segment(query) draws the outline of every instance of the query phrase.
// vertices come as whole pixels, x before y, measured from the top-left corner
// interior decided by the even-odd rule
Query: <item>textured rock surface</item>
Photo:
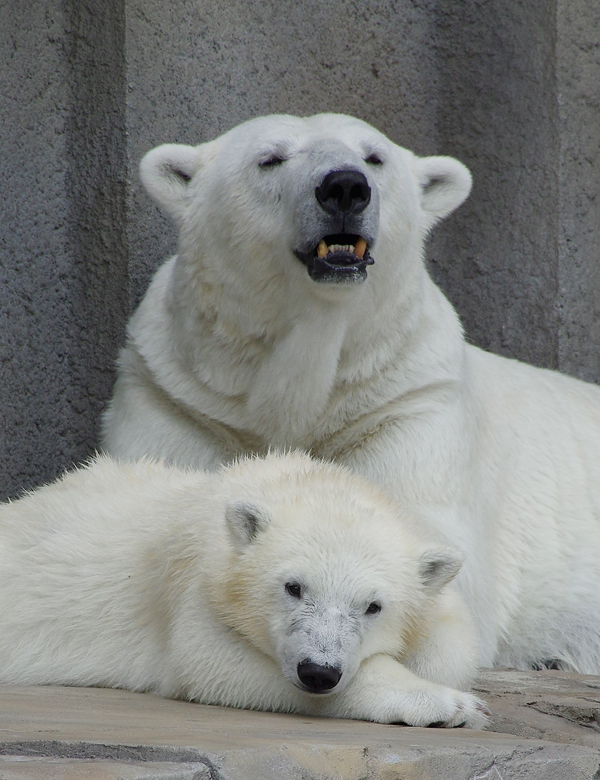
[[[546,670],[535,672],[516,672],[512,670],[482,670],[474,688],[487,701],[493,714],[489,730],[530,738],[548,740],[559,743],[584,745],[600,750],[600,677],[577,675],[560,671]]]
[[[19,490],[52,479],[65,468],[87,456],[95,442],[98,416],[114,383],[113,365],[122,336],[129,303],[124,249],[125,165],[124,85],[122,76],[124,31],[116,3],[104,3],[101,16],[94,13],[93,3],[55,0],[37,4],[12,0],[0,3],[0,58],[3,62],[0,113],[2,120],[0,171],[3,184],[0,197],[0,497],[17,495]]]
[[[368,723],[251,712],[164,700],[151,695],[101,689],[0,687],[0,780],[100,778],[108,780],[315,780],[502,780],[600,780],[600,747],[597,735],[600,678],[583,678],[548,672],[527,674],[500,671],[483,673],[477,687],[487,698],[494,712],[493,727],[504,732],[405,728]]]
[[[557,5],[557,81],[560,130],[559,205],[559,315],[560,319],[558,368],[562,371],[596,382],[600,379],[600,196],[600,15],[594,2],[586,0],[558,0]]]

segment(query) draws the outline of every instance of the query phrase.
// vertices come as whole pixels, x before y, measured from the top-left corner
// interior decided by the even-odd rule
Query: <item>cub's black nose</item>
[[[341,671],[334,667],[328,666],[324,666],[309,662],[301,662],[297,668],[297,673],[300,680],[308,692],[317,693],[322,693],[333,689],[338,683],[341,677]]]
[[[321,206],[327,213],[335,215],[340,214],[359,213],[364,210],[370,201],[371,191],[366,178],[360,171],[353,169],[332,171],[326,175],[321,183],[315,190],[317,200]]]

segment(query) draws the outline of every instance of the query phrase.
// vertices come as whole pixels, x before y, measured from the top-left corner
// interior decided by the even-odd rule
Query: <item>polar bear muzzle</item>
[[[323,236],[313,250],[308,252],[297,251],[296,255],[306,266],[311,279],[318,282],[363,282],[367,276],[366,267],[375,263],[368,251],[366,239],[357,233],[338,232]],[[357,169],[330,170],[315,189],[315,196],[320,208],[325,212],[332,225],[343,230],[353,226],[355,231],[360,222],[360,215],[367,207],[371,200],[371,189],[365,175]]]

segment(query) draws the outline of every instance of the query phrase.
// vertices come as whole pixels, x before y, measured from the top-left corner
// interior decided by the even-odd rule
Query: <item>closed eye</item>
[[[382,157],[376,152],[372,152],[369,156],[365,158],[365,162],[372,165],[382,165],[383,161]]]
[[[267,168],[279,165],[284,162],[285,162],[286,158],[278,154],[272,154],[263,160],[259,162],[259,167],[263,168]]]

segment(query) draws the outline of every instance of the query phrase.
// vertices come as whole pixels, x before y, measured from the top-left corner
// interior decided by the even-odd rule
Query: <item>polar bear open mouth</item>
[[[295,251],[296,255],[301,262],[306,265],[310,278],[317,282],[363,282],[367,276],[367,267],[375,262],[369,253],[366,240],[359,235],[347,234],[331,234],[323,237],[312,252]]]

